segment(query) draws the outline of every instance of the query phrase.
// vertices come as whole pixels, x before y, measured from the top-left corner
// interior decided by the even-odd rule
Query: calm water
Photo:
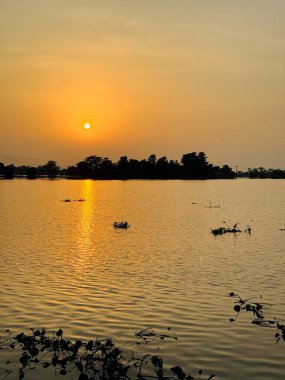
[[[285,341],[275,345],[274,331],[250,324],[251,315],[245,313],[234,323],[228,322],[232,315],[233,299],[226,297],[232,290],[246,297],[262,294],[264,301],[275,304],[268,312],[268,316],[285,319],[285,233],[278,230],[285,227],[285,180],[193,181],[112,181],[20,180],[4,181],[0,183],[1,295],[0,300],[1,306],[0,333],[9,328],[16,332],[33,327],[64,328],[66,337],[85,339],[110,336],[121,346],[139,353],[159,352],[168,365],[179,365],[194,372],[202,368],[209,374],[215,373],[219,379],[285,379]],[[137,345],[134,332],[149,326],[160,332],[166,332],[169,325],[175,331],[179,339],[146,345]],[[249,223],[253,228],[252,235],[212,237],[210,228],[220,226],[224,220],[231,224],[239,222],[243,228]],[[125,219],[132,225],[129,231],[114,231],[111,223]],[[63,198],[86,198],[86,202],[62,203]],[[221,204],[221,208],[207,208],[209,202]],[[0,368],[5,354],[0,353]]]

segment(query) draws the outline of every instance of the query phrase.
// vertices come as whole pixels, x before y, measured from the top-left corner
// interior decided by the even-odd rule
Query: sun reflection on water
[[[91,180],[83,180],[82,183],[82,190],[81,195],[85,200],[85,202],[82,202],[81,207],[79,219],[79,229],[80,233],[78,235],[78,254],[76,262],[76,271],[81,274],[85,272],[91,259],[92,255],[95,263],[97,258],[94,258],[93,249],[92,236],[94,232],[93,224],[92,219],[93,219],[94,199],[94,182]]]

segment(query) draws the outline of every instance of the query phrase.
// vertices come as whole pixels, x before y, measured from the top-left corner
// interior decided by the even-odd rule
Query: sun
[[[88,122],[86,122],[86,124],[85,122],[83,126],[85,130],[89,130],[91,128],[91,124]]]

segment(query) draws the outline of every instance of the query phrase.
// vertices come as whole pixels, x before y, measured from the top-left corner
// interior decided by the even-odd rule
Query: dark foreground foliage
[[[285,325],[280,322],[277,318],[271,319],[266,318],[264,313],[264,309],[273,305],[271,304],[262,302],[257,300],[262,298],[262,296],[256,297],[251,297],[247,299],[243,299],[238,295],[232,292],[228,295],[238,300],[234,302],[234,310],[236,314],[235,317],[230,318],[230,322],[235,322],[241,312],[248,312],[252,314],[254,318],[251,322],[256,325],[262,327],[271,328],[275,329],[275,334],[276,342],[277,344],[281,338],[285,341]]]
[[[18,373],[18,379],[21,380],[26,376],[28,377],[29,370],[37,368],[47,369],[53,367],[55,376],[59,375],[64,376],[72,373],[74,379],[83,380],[103,380],[150,379],[177,379],[181,380],[206,379],[213,379],[216,375],[206,376],[203,377],[203,371],[199,370],[197,378],[186,372],[178,366],[173,367],[169,370],[165,370],[163,361],[160,357],[147,354],[141,358],[137,358],[133,355],[129,358],[115,345],[111,339],[97,340],[92,340],[85,342],[78,340],[74,342],[63,338],[63,330],[61,329],[49,337],[45,329],[39,330],[32,329],[30,334],[21,333],[12,337],[10,331],[8,336],[0,338],[0,349],[13,350],[20,351]],[[177,339],[176,335],[172,333],[162,335],[156,334],[152,329],[148,328],[137,333],[136,336],[143,342],[148,343],[156,339],[161,339],[170,338]],[[10,375],[13,371],[9,369],[1,368],[4,374],[2,380]],[[7,360],[6,365],[11,363]]]

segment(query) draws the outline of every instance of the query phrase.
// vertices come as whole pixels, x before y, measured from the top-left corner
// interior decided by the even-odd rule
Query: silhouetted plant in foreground
[[[247,299],[243,299],[238,295],[233,292],[229,293],[229,297],[233,297],[237,299],[234,303],[234,310],[236,314],[235,317],[229,319],[230,323],[236,321],[238,317],[241,312],[249,312],[253,315],[254,319],[253,318],[252,323],[261,327],[272,328],[277,330],[275,334],[276,342],[277,344],[281,338],[285,341],[285,327],[277,318],[271,319],[267,319],[264,314],[264,307],[268,306],[272,306],[272,304],[262,302],[258,301],[259,302],[254,302],[258,299],[262,299],[262,296],[256,297],[251,297]]]
[[[242,231],[239,227],[238,228],[239,223],[234,224],[233,227],[229,227],[229,226],[226,221],[222,222],[227,226],[225,227],[219,227],[211,230],[212,234],[215,236],[219,235],[223,235],[227,233],[234,233],[234,234],[243,232]],[[251,234],[252,229],[251,228],[249,225],[247,225],[244,230],[245,233]]]
[[[207,378],[208,380],[213,379],[215,375],[202,377],[203,370],[200,370],[197,377],[187,374],[178,366],[172,367],[168,372],[164,367],[163,361],[159,356],[145,355],[141,358],[137,358],[133,355],[129,358],[115,345],[111,339],[91,340],[85,343],[78,339],[74,342],[63,338],[63,330],[60,329],[50,337],[47,334],[45,329],[39,330],[32,329],[30,334],[21,333],[12,338],[10,331],[8,336],[0,338],[0,349],[12,350],[10,349],[22,350],[19,358],[20,366],[17,370],[19,380],[23,379],[29,369],[41,368],[45,369],[50,368],[54,368],[54,375],[63,375],[71,374],[76,376],[78,380],[109,380],[143,379],[147,378],[160,379],[183,379],[187,380]],[[153,330],[148,328],[143,330],[136,334],[139,337],[144,341],[151,337],[155,337],[160,339],[171,338],[177,339],[176,335],[162,335],[156,334]],[[1,368],[4,373],[2,380],[10,375],[13,371],[9,369]],[[7,366],[11,363],[7,360],[6,364]]]

